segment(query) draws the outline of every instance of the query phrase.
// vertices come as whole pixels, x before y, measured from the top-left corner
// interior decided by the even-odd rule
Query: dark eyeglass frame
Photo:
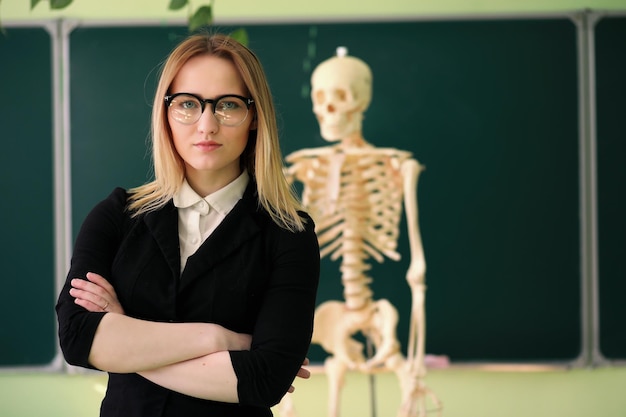
[[[249,112],[250,106],[254,103],[254,99],[234,94],[229,94],[221,95],[212,99],[204,99],[193,93],[180,92],[173,94],[164,96],[164,100],[169,110],[170,105],[171,107],[172,102],[176,97],[184,95],[193,97],[199,101],[201,106],[200,118],[204,111],[207,103],[212,105],[212,112],[215,118],[216,109],[214,104],[225,98],[232,97],[242,100],[246,106],[246,107]],[[246,116],[241,123],[248,117]],[[220,119],[216,117],[219,122]]]

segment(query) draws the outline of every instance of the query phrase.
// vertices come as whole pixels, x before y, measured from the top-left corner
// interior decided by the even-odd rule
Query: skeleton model
[[[424,308],[425,286],[425,263],[418,222],[417,183],[422,166],[408,152],[391,148],[377,148],[366,142],[361,133],[363,114],[371,100],[372,73],[366,63],[347,54],[345,48],[338,48],[338,55],[321,63],[311,75],[313,110],[318,120],[322,137],[329,142],[338,142],[331,146],[299,150],[285,157],[288,163],[287,176],[290,181],[299,180],[303,185],[302,201],[316,223],[322,258],[328,254],[334,260],[341,258],[340,268],[344,290],[344,301],[327,301],[317,307],[312,342],[322,346],[330,355],[324,363],[329,385],[329,417],[337,417],[339,413],[340,395],[346,371],[351,370],[370,373],[386,370],[396,372],[401,390],[401,405],[397,415],[403,417],[424,416],[434,403],[435,409],[440,409],[440,401],[423,383],[425,374],[424,357],[425,323]],[[370,258],[382,263],[385,257],[398,261],[401,256],[396,250],[403,204],[406,211],[411,260],[406,276],[412,295],[408,353],[405,359],[396,336],[398,317],[397,309],[385,298],[375,301],[369,284],[372,280],[367,274]],[[359,332],[374,346],[374,354],[365,356],[363,344],[352,337]],[[292,404],[283,404],[283,410],[294,416]]]

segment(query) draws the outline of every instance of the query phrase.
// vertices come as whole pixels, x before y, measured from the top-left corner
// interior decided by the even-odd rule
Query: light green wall
[[[214,10],[216,21],[310,20],[315,19],[385,18],[412,17],[435,15],[510,14],[545,13],[569,11],[585,9],[606,10],[626,10],[626,0],[313,0],[215,0]],[[103,20],[180,20],[186,17],[187,11],[172,12],[167,10],[168,0],[74,0],[73,4],[61,11],[50,11],[48,1],[43,1],[31,12],[30,7],[30,0],[0,0],[0,20],[5,21],[59,18],[69,18]],[[198,6],[209,1],[192,0],[193,6]]]

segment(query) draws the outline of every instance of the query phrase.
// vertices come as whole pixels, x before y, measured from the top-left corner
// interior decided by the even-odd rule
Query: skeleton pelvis
[[[353,369],[359,368],[366,362],[376,365],[383,363],[390,356],[398,353],[399,345],[396,336],[396,328],[398,320],[398,314],[396,309],[386,298],[370,303],[364,307],[357,310],[347,308],[346,303],[339,301],[327,301],[318,306],[315,313],[315,321],[312,342],[320,345],[327,352]],[[363,350],[363,344],[352,338],[359,331],[371,340],[376,350],[373,360],[366,360]]]

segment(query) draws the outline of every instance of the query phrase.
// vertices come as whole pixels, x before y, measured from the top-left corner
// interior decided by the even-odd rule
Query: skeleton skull
[[[312,88],[311,96],[313,104],[313,110],[319,123],[321,136],[328,141],[334,141],[343,139],[355,133],[361,133],[363,113],[367,108],[371,100],[372,88],[372,74],[369,66],[359,59],[354,57],[348,56],[346,48],[338,47],[337,56],[330,58],[318,65],[312,74],[311,80]]]

